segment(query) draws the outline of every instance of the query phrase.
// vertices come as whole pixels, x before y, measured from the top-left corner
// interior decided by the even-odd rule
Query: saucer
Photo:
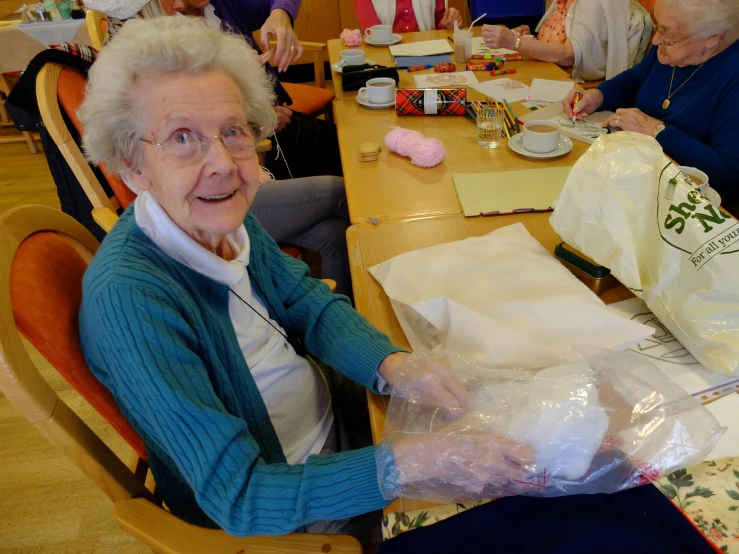
[[[362,93],[358,93],[356,99],[359,104],[365,107],[372,109],[383,109],[393,107],[395,106],[395,101],[394,99],[390,102],[379,104],[372,103],[367,99],[366,92]]]
[[[376,42],[371,39],[371,37],[367,36],[364,37],[364,41],[369,45],[378,47],[394,45],[402,41],[402,34],[393,33],[391,41],[385,42]]]
[[[511,137],[508,142],[508,146],[515,152],[524,156],[532,158],[543,159],[554,158],[566,154],[572,150],[573,144],[570,138],[561,135],[558,146],[554,151],[546,153],[535,153],[528,150],[523,147],[523,135],[520,133]]]
[[[713,189],[709,185],[703,195],[713,206],[718,208],[721,204],[721,199],[719,194]]]
[[[342,61],[340,61],[335,63],[331,66],[333,70],[334,71],[340,74],[342,74],[343,70],[343,65]],[[362,63],[364,64],[377,65],[374,61],[367,59]]]

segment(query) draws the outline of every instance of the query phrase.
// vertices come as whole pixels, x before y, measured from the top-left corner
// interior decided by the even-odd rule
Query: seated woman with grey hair
[[[681,165],[696,167],[707,173],[711,187],[718,191],[725,204],[739,202],[739,141],[736,124],[739,119],[739,54],[739,0],[656,0],[654,15],[657,31],[652,39],[655,46],[640,64],[591,90],[584,91],[584,95],[574,109],[574,115],[581,119],[598,109],[617,112],[602,124],[655,137],[667,155]],[[573,90],[562,102],[568,116],[573,115]]]
[[[641,60],[646,50],[652,26],[647,11],[636,0],[553,0],[536,29],[538,34],[535,38],[527,25],[511,29],[501,25],[483,25],[481,34],[486,45],[490,48],[503,48],[515,50],[535,60],[556,63],[572,73],[573,79],[577,82],[612,78]]]
[[[112,171],[125,172],[142,192],[102,243],[84,278],[80,323],[81,347],[91,370],[110,391],[125,417],[144,439],[151,468],[164,501],[175,516],[200,525],[221,527],[233,535],[281,534],[304,528],[318,532],[354,532],[368,542],[368,531],[378,540],[381,514],[373,512],[370,526],[357,529],[349,518],[378,510],[388,503],[381,495],[374,446],[351,450],[346,438],[357,430],[346,423],[362,406],[350,403],[348,380],[376,392],[388,392],[408,356],[352,309],[344,296],[331,294],[325,284],[310,278],[305,265],[281,252],[249,211],[260,181],[255,141],[274,125],[273,90],[252,49],[240,38],[209,27],[201,18],[180,17],[128,21],[90,69],[87,94],[79,114],[85,127],[84,146],[92,163],[105,162]],[[526,460],[531,450],[487,435],[451,463],[439,459],[439,436],[421,434],[381,448],[396,461],[388,477],[400,483],[461,474],[479,486],[488,480],[524,479],[524,468],[509,461],[510,456]],[[423,400],[445,409],[463,409],[467,392],[457,379],[437,368],[428,368],[420,379]],[[423,451],[409,466],[406,453]],[[333,369],[322,370],[309,355]],[[464,450],[455,441],[451,452]]]

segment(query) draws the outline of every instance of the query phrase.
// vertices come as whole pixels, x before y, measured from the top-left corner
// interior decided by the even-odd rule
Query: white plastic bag
[[[450,352],[431,352],[421,349],[414,351],[404,366],[396,372],[382,440],[377,450],[378,478],[383,496],[389,499],[399,496],[441,502],[457,502],[516,495],[557,496],[568,494],[614,492],[649,482],[669,472],[702,462],[724,431],[708,410],[667,378],[645,358],[629,352],[602,351],[586,353],[580,361],[568,362],[542,370],[499,370],[486,368]],[[428,405],[424,401],[424,379],[430,366],[445,367],[463,382],[471,397],[463,410]]]
[[[609,348],[625,348],[651,335],[655,330],[610,313],[599,298],[565,268],[532,237],[520,222],[494,231],[484,236],[446,243],[405,253],[370,268],[370,273],[380,282],[391,301],[394,311],[411,346],[453,351],[495,367],[546,367],[559,361],[566,346],[575,344]]]
[[[568,243],[610,270],[625,285],[644,300],[648,307],[685,347],[711,372],[732,372],[739,364],[739,223],[727,213],[709,202],[663,153],[656,140],[641,134],[621,132],[600,137],[576,163],[557,202],[550,221],[555,231]]]

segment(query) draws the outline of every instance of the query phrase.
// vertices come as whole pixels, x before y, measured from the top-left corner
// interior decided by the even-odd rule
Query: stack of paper
[[[441,54],[448,54],[454,51],[449,41],[442,39],[433,40],[413,43],[400,43],[389,47],[390,52],[393,57],[404,56],[429,56]]]
[[[500,102],[504,100],[510,103],[515,102],[529,98],[531,91],[530,87],[510,78],[498,78],[474,85],[471,87],[486,96]]]

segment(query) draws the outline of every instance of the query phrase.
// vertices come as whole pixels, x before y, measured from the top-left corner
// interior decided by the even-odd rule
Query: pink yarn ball
[[[411,160],[414,164],[424,168],[434,167],[443,161],[447,154],[444,146],[439,139],[433,138],[425,138],[420,141],[415,143],[411,148],[410,153]]]
[[[439,164],[446,157],[447,153],[443,145],[440,140],[433,138],[426,138],[419,132],[400,127],[393,127],[385,138],[385,143],[388,149],[403,156],[410,157],[412,162],[420,167],[432,167]]]

